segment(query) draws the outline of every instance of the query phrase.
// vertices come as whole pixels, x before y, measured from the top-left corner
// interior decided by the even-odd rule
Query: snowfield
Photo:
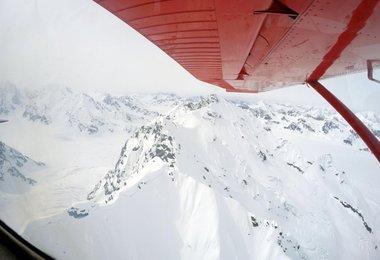
[[[18,170],[36,182],[16,194],[0,188],[0,218],[41,249],[58,259],[380,259],[380,168],[377,161],[357,135],[336,112],[323,108],[235,100],[212,95],[204,97],[184,98],[171,95],[133,95],[126,97],[96,94],[78,94],[66,89],[26,93],[12,86],[5,86],[0,97],[0,116],[11,121],[0,126],[1,145],[0,161],[6,157],[7,169],[18,162],[9,159],[12,147],[28,155],[31,164],[38,164],[32,171],[19,165]],[[380,139],[380,116],[371,112],[358,114]],[[13,179],[0,180],[0,187],[8,187]],[[35,140],[30,140],[31,134],[19,135],[32,128]],[[36,140],[40,140],[41,146],[37,149]]]

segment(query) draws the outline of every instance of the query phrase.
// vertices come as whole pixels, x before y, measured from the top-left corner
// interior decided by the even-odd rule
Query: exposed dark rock
[[[98,183],[92,191],[88,194],[87,199],[91,200],[95,198],[98,192],[103,192],[107,197],[106,201],[109,201],[113,199],[113,193],[119,190],[126,185],[128,176],[138,174],[144,167],[148,161],[153,161],[158,158],[167,165],[170,169],[174,169],[177,148],[175,146],[173,137],[168,135],[163,132],[162,121],[157,121],[150,125],[140,127],[135,133],[130,140],[127,141],[121,151],[120,157],[113,170],[109,171]],[[129,153],[132,151],[138,153],[135,161],[128,167],[126,167],[129,157]],[[132,147],[128,148],[129,143],[135,141],[139,142]],[[146,147],[148,138],[154,142],[147,148]],[[169,174],[173,180],[174,180],[172,171]]]
[[[326,121],[323,126],[322,129],[322,131],[326,134],[330,132],[331,130],[335,129],[339,129],[339,126],[335,123],[331,121]]]
[[[254,227],[258,227],[259,225],[259,224],[256,219],[252,216],[251,217],[251,222],[253,226]]]
[[[301,173],[303,174],[304,172],[301,168],[291,163],[287,162],[287,166],[288,165],[296,169]]]
[[[301,128],[295,123],[293,122],[287,126],[283,127],[286,129],[290,129],[290,130],[302,132]]]
[[[267,157],[265,153],[260,150],[258,154],[262,161],[266,161],[267,159]]]
[[[75,207],[71,207],[71,208],[67,210],[68,215],[74,218],[79,219],[83,218],[89,215],[88,210],[76,208]]]
[[[348,203],[344,201],[339,199],[338,197],[333,197],[340,202],[343,207],[344,205],[344,207],[349,209],[353,212],[357,214],[361,219],[363,223],[364,226],[369,233],[372,233],[372,227],[371,229],[365,220],[363,216],[359,211],[359,210],[353,207]]]
[[[349,139],[344,139],[343,141],[345,144],[352,145],[352,141]]]

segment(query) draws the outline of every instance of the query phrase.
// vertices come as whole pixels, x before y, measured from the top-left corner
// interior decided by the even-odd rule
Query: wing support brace
[[[380,80],[374,78],[373,75],[373,63],[375,62],[379,62],[380,60],[367,60],[367,75],[368,79],[375,82],[380,84]]]
[[[371,17],[379,1],[367,0],[362,0],[355,10],[353,12],[347,26],[346,30],[341,33],[336,42],[323,58],[321,62],[310,75],[306,81],[306,83],[316,90],[320,95],[334,107],[351,126],[363,140],[375,156],[380,164],[380,142],[374,135],[352,111],[347,107],[318,81],[340,56],[347,47],[357,36],[366,25],[367,20]]]
[[[316,90],[325,100],[331,104],[342,117],[346,120],[362,139],[375,156],[380,163],[380,143],[378,139],[374,135],[355,114],[336,97],[320,83],[317,81],[307,81],[307,84]]]

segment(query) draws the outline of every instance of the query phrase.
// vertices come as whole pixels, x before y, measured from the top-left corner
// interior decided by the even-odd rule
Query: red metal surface
[[[369,1],[367,0],[361,0],[362,4],[366,4],[367,6],[376,3],[372,13],[369,17],[366,13],[372,9],[363,9],[362,12],[355,12],[361,21],[367,19],[363,28],[359,30],[356,36],[327,70],[323,76],[325,78],[343,74],[346,74],[347,72],[366,71],[367,67],[367,60],[378,60],[380,57],[380,5],[378,0]],[[374,63],[374,68],[379,67],[379,63]]]
[[[335,61],[340,57],[342,53],[349,45],[358,35],[361,29],[365,27],[367,21],[372,15],[377,4],[377,1],[371,0],[363,0],[355,10],[353,11],[352,16],[344,32],[338,37],[337,42],[333,46],[326,54],[323,58],[321,63],[314,70],[308,78],[312,81],[317,80],[322,77]]]
[[[373,3],[361,3],[368,1],[354,0],[340,1],[318,0],[314,0],[307,7],[298,17],[277,44],[255,63],[253,63],[252,70],[248,70],[249,76],[244,83],[243,88],[250,88],[251,84],[255,84],[259,91],[265,91],[284,86],[301,83],[320,65],[326,55],[338,41],[339,37],[347,31],[356,30],[349,24],[353,17],[359,17],[365,25],[362,29],[358,31],[355,41],[351,43],[346,39],[347,46],[340,56],[334,63],[323,77],[330,77],[342,74],[366,69],[366,60],[370,54],[373,58],[380,55],[379,21],[380,15],[379,5],[377,0],[368,0]],[[362,12],[363,8],[359,8],[360,5],[366,6],[372,14]],[[367,47],[372,46],[369,54]],[[368,33],[362,33],[368,29]],[[351,28],[347,29],[349,25]]]
[[[219,38],[217,19],[214,0],[204,0],[200,1],[186,0],[163,0],[159,1],[151,0],[105,0],[98,3],[126,22],[140,33],[153,42],[174,59],[193,75],[202,80],[207,82],[227,89],[232,87],[223,80],[222,68],[221,45]]]
[[[369,149],[370,149],[380,163],[380,142],[366,126],[362,123],[360,119],[359,119],[338,99],[321,84],[317,81],[308,81],[307,83],[312,87],[332,105],[342,116],[352,127],[363,140],[367,145]]]
[[[313,79],[334,76],[366,69],[366,59],[380,59],[380,13],[378,0],[277,0],[284,11],[288,8],[299,14],[295,20],[289,17],[285,12],[257,13],[257,11],[273,10],[272,0],[114,0],[102,0],[97,2],[126,22],[162,49],[198,79],[229,89],[236,88],[259,92],[301,83],[314,71]],[[335,50],[345,49],[341,52]]]

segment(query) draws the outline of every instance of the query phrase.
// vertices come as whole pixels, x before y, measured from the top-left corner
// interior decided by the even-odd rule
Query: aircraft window
[[[315,90],[306,84],[260,93],[227,93],[223,89],[198,81],[161,50],[102,7],[93,1],[5,0],[0,3],[0,153],[0,232],[20,246],[4,244],[20,258],[95,259],[254,259],[380,259],[379,210],[380,184],[379,163],[357,133]],[[354,112],[376,137],[380,140],[380,75],[378,56],[369,63],[373,70],[321,80],[322,84]],[[128,6],[129,1],[114,1],[107,8],[120,10],[119,16],[127,15],[130,10],[171,10],[174,1],[146,1]],[[183,10],[173,18],[170,13],[165,16],[165,26],[180,27],[176,19],[184,20],[204,15],[213,20],[217,14],[210,12],[209,6],[219,1],[199,1],[203,11],[189,13]],[[264,15],[283,15],[292,25],[302,18],[304,1],[289,3],[295,11],[275,0],[281,5],[265,11]],[[222,48],[216,37],[196,39],[197,48]],[[148,24],[157,16],[145,16],[132,21],[145,29],[161,26]],[[173,32],[156,31],[152,37],[164,37],[160,41],[172,41]],[[213,33],[217,22],[201,21],[189,22],[194,27],[207,25]],[[203,67],[216,66],[216,73],[221,71],[218,57],[212,56]],[[250,71],[248,62],[237,77],[240,85]],[[178,50],[185,64],[197,67],[187,58],[186,47]],[[343,25],[333,22],[330,31],[335,32]],[[325,24],[327,19],[316,16],[315,23]],[[258,44],[258,51],[270,46]],[[181,9],[194,2],[184,1]],[[182,30],[181,34],[186,35],[190,30]],[[17,255],[26,248],[27,254]],[[298,44],[312,44],[306,40]],[[332,3],[320,1],[319,5]]]

